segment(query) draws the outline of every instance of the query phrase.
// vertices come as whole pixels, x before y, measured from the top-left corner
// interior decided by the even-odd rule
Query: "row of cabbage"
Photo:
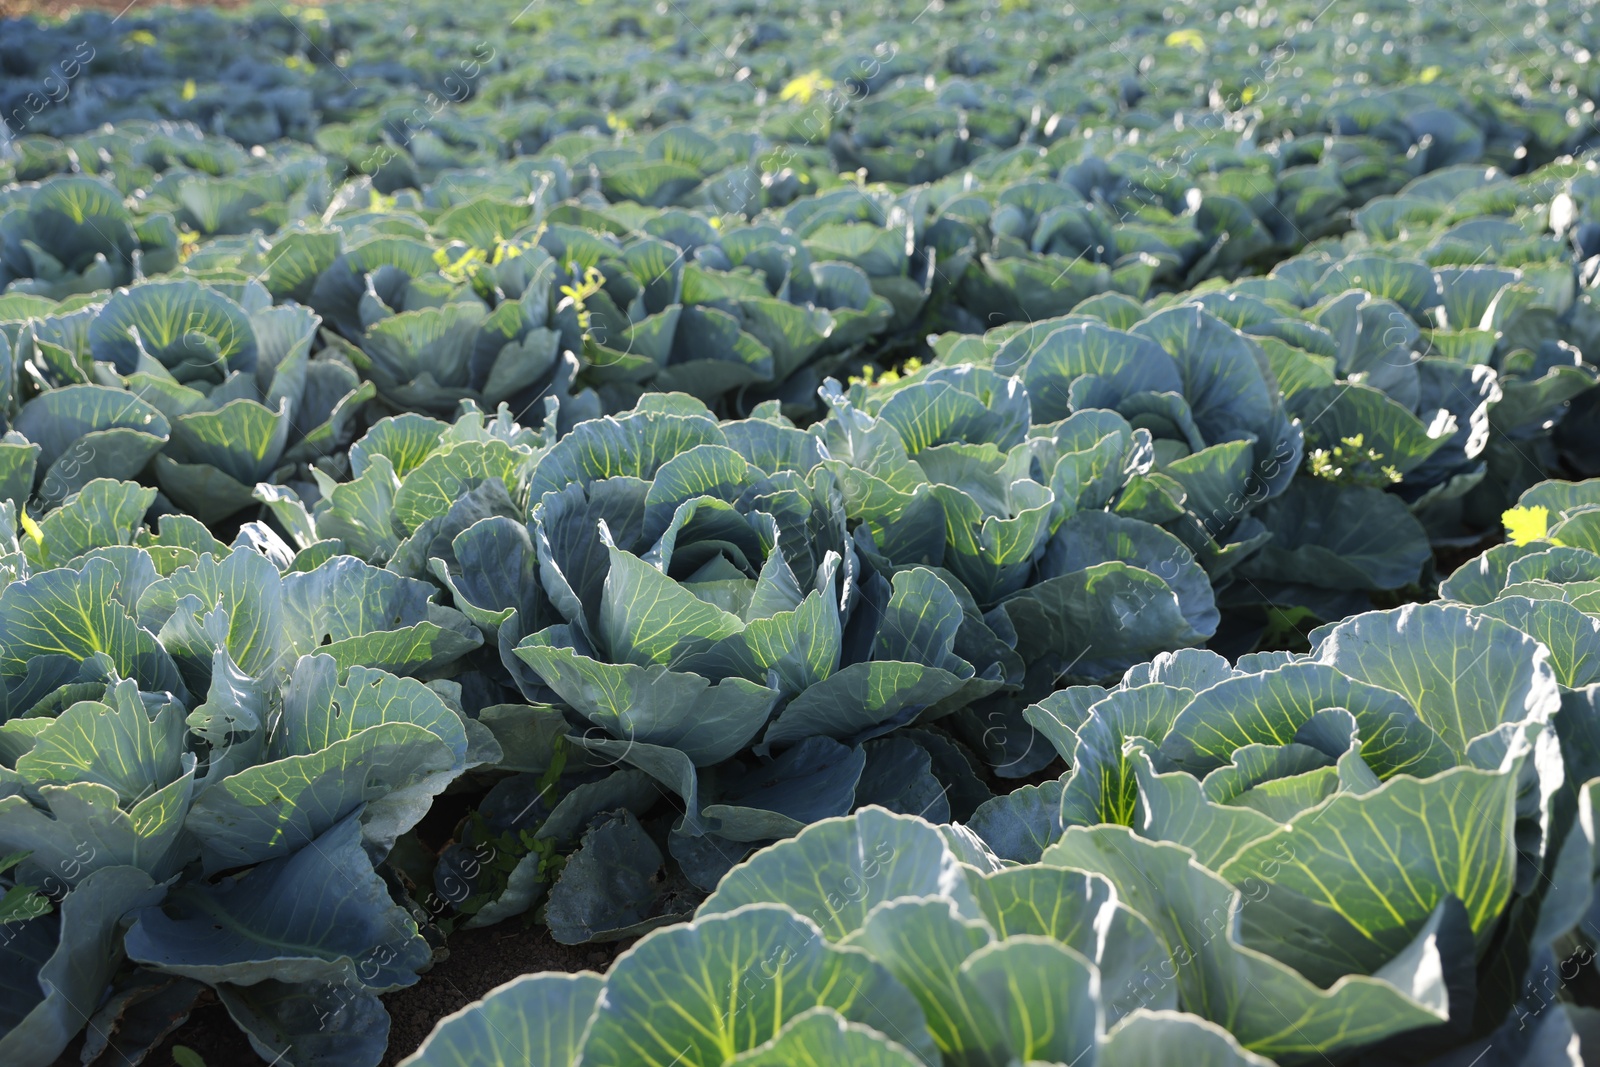
[[[249,283],[264,285],[273,302],[313,307],[328,329],[312,342],[353,364],[392,409],[450,415],[462,397],[537,418],[539,396],[557,395],[587,414],[626,409],[644,389],[687,389],[727,413],[743,414],[765,399],[779,399],[794,417],[810,417],[822,378],[918,353],[929,331],[968,331],[1067,314],[1086,298],[1113,292],[1136,300],[1274,265],[1375,197],[1427,182],[1422,155],[1380,175],[1356,175],[1355,161],[1387,162],[1391,148],[1338,137],[1299,153],[1308,163],[1254,149],[1183,170],[1102,137],[1018,149],[960,177],[910,189],[847,182],[806,196],[778,195],[786,171],[744,133],[712,138],[679,126],[652,136],[639,150],[655,161],[745,158],[739,178],[690,185],[659,177],[634,182],[615,148],[519,159],[480,170],[449,172],[423,189],[382,198],[365,179],[336,184],[326,159],[292,146],[258,169],[216,178],[176,164],[183,150],[208,143],[179,128],[93,134],[120,186],[89,175],[55,177],[1,191],[0,324],[45,319],[47,338],[86,365],[90,338],[79,323],[126,285],[158,343],[211,341],[248,362],[248,341],[233,312],[186,307],[199,298],[141,289],[160,281],[204,282],[239,304],[259,298]],[[45,385],[83,379],[88,370],[51,366]],[[129,158],[171,164],[159,177],[141,175]],[[206,353],[154,353],[168,366]]]
[[[779,398],[792,416],[811,414],[820,379],[941,318],[954,324],[1026,317],[1033,335],[1057,324],[1035,308],[1132,325],[1155,271],[1187,262],[1136,248],[1145,226],[1094,220],[1106,193],[1148,197],[1149,189],[1091,159],[1059,183],[1019,180],[999,189],[988,223],[957,223],[964,209],[947,202],[910,254],[889,254],[908,204],[938,200],[936,186],[896,196],[850,188],[804,201],[769,222],[722,232],[704,217],[684,211],[648,212],[629,240],[548,217],[619,222],[569,201],[544,214],[537,198],[571,191],[565,168],[522,167],[534,204],[481,196],[438,211],[432,225],[404,213],[349,211],[350,230],[300,230],[201,251],[182,272],[103,297],[91,293],[56,303],[34,291],[58,284],[20,277],[0,300],[0,327],[13,342],[3,383],[8,407],[61,386],[107,381],[98,364],[169,418],[213,411],[237,399],[290,402],[287,461],[324,459],[344,442],[329,421],[376,394],[388,408],[451,415],[461,400],[511,404],[524,420],[537,421],[544,397],[564,399],[568,420],[629,406],[644,388],[685,388],[724,409]],[[1403,204],[1419,219],[1459,192],[1455,224],[1418,258],[1360,248],[1336,261],[1321,247],[1261,278],[1203,293],[1207,307],[1264,338],[1282,384],[1307,406],[1335,382],[1361,382],[1319,426],[1331,452],[1362,419],[1397,419],[1409,440],[1372,446],[1396,470],[1420,464],[1436,537],[1460,515],[1444,506],[1473,488],[1434,469],[1432,413],[1443,411],[1469,461],[1486,450],[1501,461],[1483,496],[1507,496],[1559,461],[1593,465],[1569,446],[1560,458],[1541,442],[1560,407],[1594,380],[1581,348],[1595,346],[1581,226],[1570,215],[1590,176],[1587,166],[1557,165],[1515,182],[1470,166],[1427,175],[1356,213],[1374,228]],[[66,287],[112,285],[142,268],[139,229],[110,189],[89,178],[65,178],[11,192],[27,206],[5,216],[31,272],[44,257],[85,271]],[[237,486],[215,497],[177,490],[175,502],[216,520],[249,503]],[[299,367],[302,347],[315,394],[306,400],[271,394],[278,363]],[[1006,263],[1052,272],[1038,300],[994,284]],[[1037,248],[1076,233],[1060,250],[996,258],[971,253],[1014,241],[1005,232],[1028,234]],[[1115,267],[1083,258],[1102,230],[1132,240]],[[258,385],[239,394],[209,388],[234,371],[255,369]],[[935,294],[934,275],[966,259],[960,281]],[[285,450],[254,456],[258,479],[281,467]],[[1476,262],[1503,243],[1511,263],[1498,271]],[[965,342],[958,357],[979,358],[1013,331],[1004,328],[981,350]],[[1410,411],[1409,421],[1368,395],[1374,388]],[[932,245],[960,234],[954,260]],[[1568,216],[1552,231],[1550,205],[1566,203]],[[1495,513],[1498,499],[1476,509],[1477,526]],[[956,199],[988,212],[984,198],[967,192]],[[1079,188],[1094,163],[1104,184]],[[185,276],[209,263],[210,282]]]
[[[1175,369],[1134,344],[1064,345],[1062,338],[1126,329],[1177,301],[1198,304],[1252,338],[1265,356],[1289,411],[1304,428],[1309,477],[1260,510],[1259,517],[1276,535],[1263,551],[1242,563],[1223,603],[1295,605],[1327,621],[1362,609],[1364,591],[1415,582],[1428,545],[1468,544],[1526,489],[1556,468],[1589,475],[1600,472],[1600,392],[1595,391],[1598,318],[1592,296],[1594,224],[1587,218],[1593,175],[1587,165],[1558,163],[1516,180],[1484,167],[1452,167],[1420,178],[1396,195],[1377,198],[1353,214],[1359,230],[1284,261],[1265,276],[1205,283],[1186,294],[1139,303],[1117,294],[1092,298],[1064,317],[998,328],[981,337],[947,334],[934,343],[941,363],[976,361],[1035,386],[1067,369],[1096,377],[1095,385],[1075,384],[1077,402],[1114,408],[1157,435],[1158,449],[1191,465],[1212,454],[1206,432],[1160,395],[1177,391]],[[1241,514],[1222,505],[1243,495],[1245,471],[1216,479],[1209,511],[1220,533],[1248,537]],[[1341,562],[1318,550],[1337,541],[1344,545]]]
[[[231,19],[209,11],[85,13],[58,25],[6,22],[0,106],[19,149],[14,174],[27,181],[75,164],[47,140],[135,120],[186,120],[246,147],[286,139],[310,142],[391,188],[432,180],[441,169],[478,166],[598,131],[650,129],[688,120],[703,130],[757,130],[833,171],[864,169],[872,180],[925,183],[1020,143],[1055,141],[1115,125],[1160,139],[1175,115],[1190,129],[1238,132],[1258,125],[1263,141],[1334,130],[1403,155],[1413,148],[1441,163],[1481,158],[1505,166],[1586,145],[1597,88],[1586,54],[1600,43],[1582,10],[1521,2],[1498,9],[1523,32],[1510,40],[1470,7],[1373,2],[1357,20],[1326,20],[1314,0],[1294,0],[1248,11],[1219,3],[1171,10],[1156,2],[1077,4],[1070,13],[986,0],[832,6],[796,0],[773,4],[689,0],[674,7],[635,2],[558,13],[549,5],[494,4],[468,14],[436,2],[399,12],[376,5],[270,6]],[[231,163],[242,153],[224,142],[211,156]]]
[[[1146,1064],[1182,1055],[1215,1066],[1313,1062],[1582,1064],[1595,1053],[1600,1016],[1571,1002],[1600,940],[1600,841],[1595,837],[1600,749],[1600,481],[1540,483],[1508,517],[1515,539],[1464,566],[1443,584],[1441,601],[1358,615],[1321,629],[1309,653],[1258,653],[1232,661],[1203,650],[1183,650],[1131,668],[1114,687],[1072,686],[1029,708],[1026,715],[1071,764],[1060,779],[987,802],[966,822],[944,823],[892,805],[818,823],[733,868],[687,923],[651,932],[603,974],[534,974],[517,979],[444,1021],[408,1064],[433,1066],[615,1062],[663,1064]]]

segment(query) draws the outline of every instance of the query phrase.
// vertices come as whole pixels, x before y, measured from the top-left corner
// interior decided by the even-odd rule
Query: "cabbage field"
[[[484,0],[68,10],[32,2],[0,26],[0,1065],[319,1067],[1261,1067],[1569,1067],[1600,1058],[1600,16],[1579,0],[860,0]]]

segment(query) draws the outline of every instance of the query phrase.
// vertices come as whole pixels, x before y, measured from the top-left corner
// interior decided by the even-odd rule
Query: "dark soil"
[[[448,940],[449,958],[436,965],[413,986],[387,995],[384,999],[392,1018],[389,1047],[382,1067],[390,1067],[417,1049],[439,1020],[476,1000],[493,988],[523,974],[547,970],[567,972],[586,970],[604,972],[613,960],[634,941],[568,946],[554,941],[546,927],[513,920],[502,925],[485,929],[456,931]]]
[[[1497,529],[1486,532],[1482,538],[1470,545],[1436,548],[1435,553],[1435,568],[1437,577],[1441,580],[1449,577],[1457,568],[1505,540],[1503,532]]]
[[[457,931],[448,939],[449,957],[433,966],[415,985],[383,997],[391,1017],[389,1046],[381,1067],[391,1067],[416,1050],[439,1020],[479,998],[493,988],[525,973],[549,970],[571,972],[585,969],[602,972],[633,941],[579,946],[563,946],[552,939],[547,928],[514,920],[493,928]],[[174,1046],[187,1046],[214,1067],[247,1067],[264,1064],[223,1007],[208,992],[188,1020],[144,1061],[150,1067],[172,1067]],[[54,1067],[77,1067],[81,1037],[58,1060]]]

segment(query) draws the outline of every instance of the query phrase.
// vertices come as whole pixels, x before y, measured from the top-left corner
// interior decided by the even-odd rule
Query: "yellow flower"
[[[1197,30],[1190,27],[1173,31],[1166,36],[1164,43],[1169,47],[1177,47],[1186,46],[1198,53],[1204,53],[1208,50],[1202,34]]]
[[[1534,507],[1515,507],[1507,510],[1501,515],[1508,537],[1514,545],[1525,545],[1533,541],[1546,539],[1549,527],[1549,510],[1541,505]]]
[[[786,83],[780,93],[780,101],[796,100],[803,105],[808,103],[817,92],[831,90],[835,85],[833,80],[823,75],[820,70],[814,70],[798,76]]]

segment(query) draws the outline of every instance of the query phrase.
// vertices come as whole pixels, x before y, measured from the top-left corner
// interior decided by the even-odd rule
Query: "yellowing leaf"
[[[1178,47],[1187,46],[1199,53],[1206,53],[1207,47],[1204,39],[1200,31],[1190,28],[1186,28],[1173,31],[1166,36],[1164,43],[1169,47]]]
[[[788,81],[780,92],[780,101],[795,100],[802,104],[807,104],[817,92],[831,90],[835,85],[833,80],[823,75],[820,70],[813,70]]]
[[[1426,68],[1420,72],[1419,81],[1423,84],[1428,84],[1436,80],[1441,72],[1441,67],[1434,65]]]
[[[129,33],[125,39],[130,43],[148,46],[153,46],[157,44],[157,40],[153,34],[147,30],[137,30]]]
[[[24,511],[19,511],[19,517],[21,526],[25,534],[33,540],[35,544],[42,545],[43,533],[42,529],[35,520]]]
[[[1533,541],[1546,538],[1549,527],[1549,511],[1545,506],[1517,507],[1506,510],[1502,516],[1508,538],[1516,545],[1524,545]]]
[[[195,81],[191,78],[186,80],[183,85],[181,93],[181,99],[186,102],[191,101],[195,98],[197,90]]]

